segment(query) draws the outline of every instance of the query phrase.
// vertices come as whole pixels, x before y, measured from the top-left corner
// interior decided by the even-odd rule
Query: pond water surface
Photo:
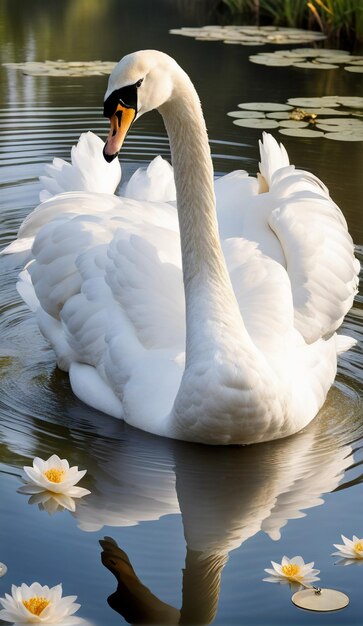
[[[8,565],[8,572],[0,581],[0,596],[9,591],[11,585],[38,581],[52,586],[62,581],[65,595],[77,595],[82,606],[79,614],[97,626],[131,623],[157,623],[158,610],[166,611],[170,623],[215,624],[361,624],[362,567],[338,567],[330,555],[341,534],[363,536],[362,436],[362,351],[358,345],[340,360],[337,379],[319,416],[303,432],[285,440],[248,447],[223,449],[179,443],[148,435],[86,407],[71,394],[67,376],[54,367],[54,356],[15,289],[17,271],[6,258],[1,258],[0,365],[0,560]],[[51,0],[45,1],[1,0],[0,4],[1,62],[51,59],[116,61],[127,53],[142,48],[158,48],[174,56],[193,79],[204,107],[216,173],[242,168],[253,174],[257,169],[259,131],[234,126],[226,114],[240,102],[269,100],[284,103],[289,96],[360,95],[360,78],[341,69],[322,73],[294,68],[270,68],[249,63],[248,56],[254,49],[168,35],[169,28],[208,23],[213,19],[206,8],[208,3],[164,0]],[[105,137],[108,123],[101,116],[106,77],[64,78],[26,76],[0,66],[1,245],[12,241],[23,218],[37,205],[42,165],[56,156],[67,158],[81,131],[91,130]],[[362,144],[282,137],[292,162],[317,174],[327,185],[346,216],[355,243],[363,244],[361,209]],[[82,483],[92,494],[79,501],[74,514],[64,511],[51,515],[18,491],[23,465],[29,465],[35,455],[47,459],[53,452],[88,471]],[[302,611],[291,605],[289,588],[262,582],[265,568],[285,555],[301,555],[321,570],[322,584],[346,591],[352,600],[346,610],[325,616]],[[123,177],[159,153],[169,158],[169,146],[160,117],[155,113],[140,118],[122,151]],[[128,556],[139,580],[124,565],[123,582],[116,594],[116,580],[101,561],[99,540],[111,536]],[[343,326],[348,333],[362,340],[362,304],[358,297]]]

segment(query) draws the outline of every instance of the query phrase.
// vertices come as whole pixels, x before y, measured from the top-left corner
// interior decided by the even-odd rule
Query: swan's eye
[[[144,79],[143,78],[139,80],[136,82],[136,87],[139,88],[143,82]]]
[[[140,81],[137,83],[121,88],[114,91],[112,93],[107,99],[104,103],[104,117],[110,118],[115,112],[117,108],[118,104],[126,108],[130,108],[137,111],[137,86]]]

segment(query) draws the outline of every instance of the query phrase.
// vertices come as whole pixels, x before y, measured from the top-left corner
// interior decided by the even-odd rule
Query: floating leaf
[[[347,71],[355,73],[363,73],[363,65],[349,65],[351,66],[346,66],[343,68]]]
[[[74,76],[79,77],[86,76],[110,74],[117,62],[103,62],[98,60],[89,62],[68,62],[61,60],[56,61],[35,62],[13,63],[6,63],[2,65],[12,69],[17,69],[21,71],[26,75],[37,76]]]
[[[337,141],[363,141],[363,133],[361,132],[353,132],[346,131],[342,132],[336,132],[326,133],[324,136],[325,138]]]
[[[316,62],[324,64],[328,63],[334,64],[339,63],[337,64],[350,63],[351,61],[351,57],[347,56],[339,55],[341,56],[328,56],[316,57],[315,60]]]
[[[324,133],[319,131],[302,128],[293,129],[289,128],[280,128],[279,131],[282,134],[290,136],[303,137],[311,137],[313,138],[320,137],[324,136]]]
[[[344,106],[354,108],[359,108],[357,109],[363,108],[363,97],[353,96],[355,97],[348,97],[344,96],[344,97],[337,96],[336,99],[338,103]]]
[[[305,61],[307,62],[293,63],[293,67],[308,69],[315,69],[324,70],[333,69],[337,69],[340,67],[339,66],[326,63],[317,63],[311,62]]]
[[[359,132],[361,127],[360,126],[356,127],[354,126],[340,125],[336,125],[330,124],[328,125],[323,123],[316,124],[316,127],[320,130],[330,133],[333,132],[350,132],[348,133],[354,132],[357,130]],[[363,128],[363,123],[362,125],[362,130]]]
[[[316,107],[318,108],[306,108],[304,109],[305,113],[309,114],[314,114],[318,116],[327,115],[333,115],[344,116],[349,115],[349,112],[340,110],[338,109],[331,108],[327,108],[321,107],[323,108]]]
[[[228,44],[255,45],[262,45],[266,43],[277,44],[289,44],[308,43],[321,40],[327,38],[322,33],[315,31],[307,31],[302,29],[286,28],[263,26],[259,27],[255,26],[245,26],[232,25],[228,26],[204,26],[200,28],[183,27],[180,29],[175,29],[169,30],[170,34],[187,36],[196,38],[203,41],[222,40]]]
[[[295,106],[304,107],[312,107],[310,108],[327,106],[332,107],[338,107],[337,99],[334,97],[312,97],[310,98],[291,98],[287,100],[288,103]]]
[[[308,122],[303,121],[287,120],[283,120],[279,123],[281,127],[286,128],[303,128],[308,126]]]
[[[274,58],[270,57],[262,59],[258,57],[256,61],[253,57],[249,57],[249,60],[254,63],[261,64],[267,66],[276,66],[274,67],[283,66],[290,66],[294,63],[294,59],[289,59],[286,57],[278,57]]]
[[[266,113],[266,118],[273,119],[285,120],[289,119],[289,113],[287,112],[273,112],[269,113]]]
[[[277,103],[265,102],[253,102],[249,103],[242,103],[238,104],[239,108],[258,111],[269,111],[267,112],[276,111],[287,111],[292,109],[293,107],[289,105]]]
[[[347,118],[327,118],[322,121],[326,125],[330,125],[349,126],[363,126],[363,122],[354,118],[350,117],[345,117]]]
[[[265,117],[264,113],[256,111],[249,111],[245,110],[247,111],[232,111],[227,113],[228,116],[236,118],[265,118]]]
[[[261,119],[255,118],[257,119],[237,119],[232,122],[239,126],[250,128],[269,129],[277,128],[279,125],[277,121],[269,119]]]

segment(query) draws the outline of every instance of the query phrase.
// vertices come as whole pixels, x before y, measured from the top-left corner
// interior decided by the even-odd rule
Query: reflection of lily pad
[[[282,134],[290,136],[301,137],[313,137],[311,138],[319,137],[323,137],[324,133],[319,131],[302,128],[293,129],[291,128],[282,128],[278,130]]]
[[[278,128],[279,124],[276,120],[266,119],[255,118],[257,119],[237,119],[232,122],[239,126],[250,128],[254,128],[269,129]]]
[[[293,107],[289,105],[277,103],[265,102],[252,102],[248,103],[241,103],[237,105],[241,108],[256,111],[263,111],[267,112],[278,111],[287,111],[292,109]]]

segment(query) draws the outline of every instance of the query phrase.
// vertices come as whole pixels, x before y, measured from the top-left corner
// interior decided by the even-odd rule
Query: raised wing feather
[[[280,241],[286,260],[287,271],[290,277],[295,313],[295,326],[303,335],[309,344],[335,331],[339,326],[352,304],[357,287],[359,264],[353,255],[354,249],[352,240],[347,230],[344,218],[340,210],[331,199],[325,187],[314,175],[288,167],[277,171],[272,177],[270,193],[275,197],[276,208],[271,212],[268,222]]]

